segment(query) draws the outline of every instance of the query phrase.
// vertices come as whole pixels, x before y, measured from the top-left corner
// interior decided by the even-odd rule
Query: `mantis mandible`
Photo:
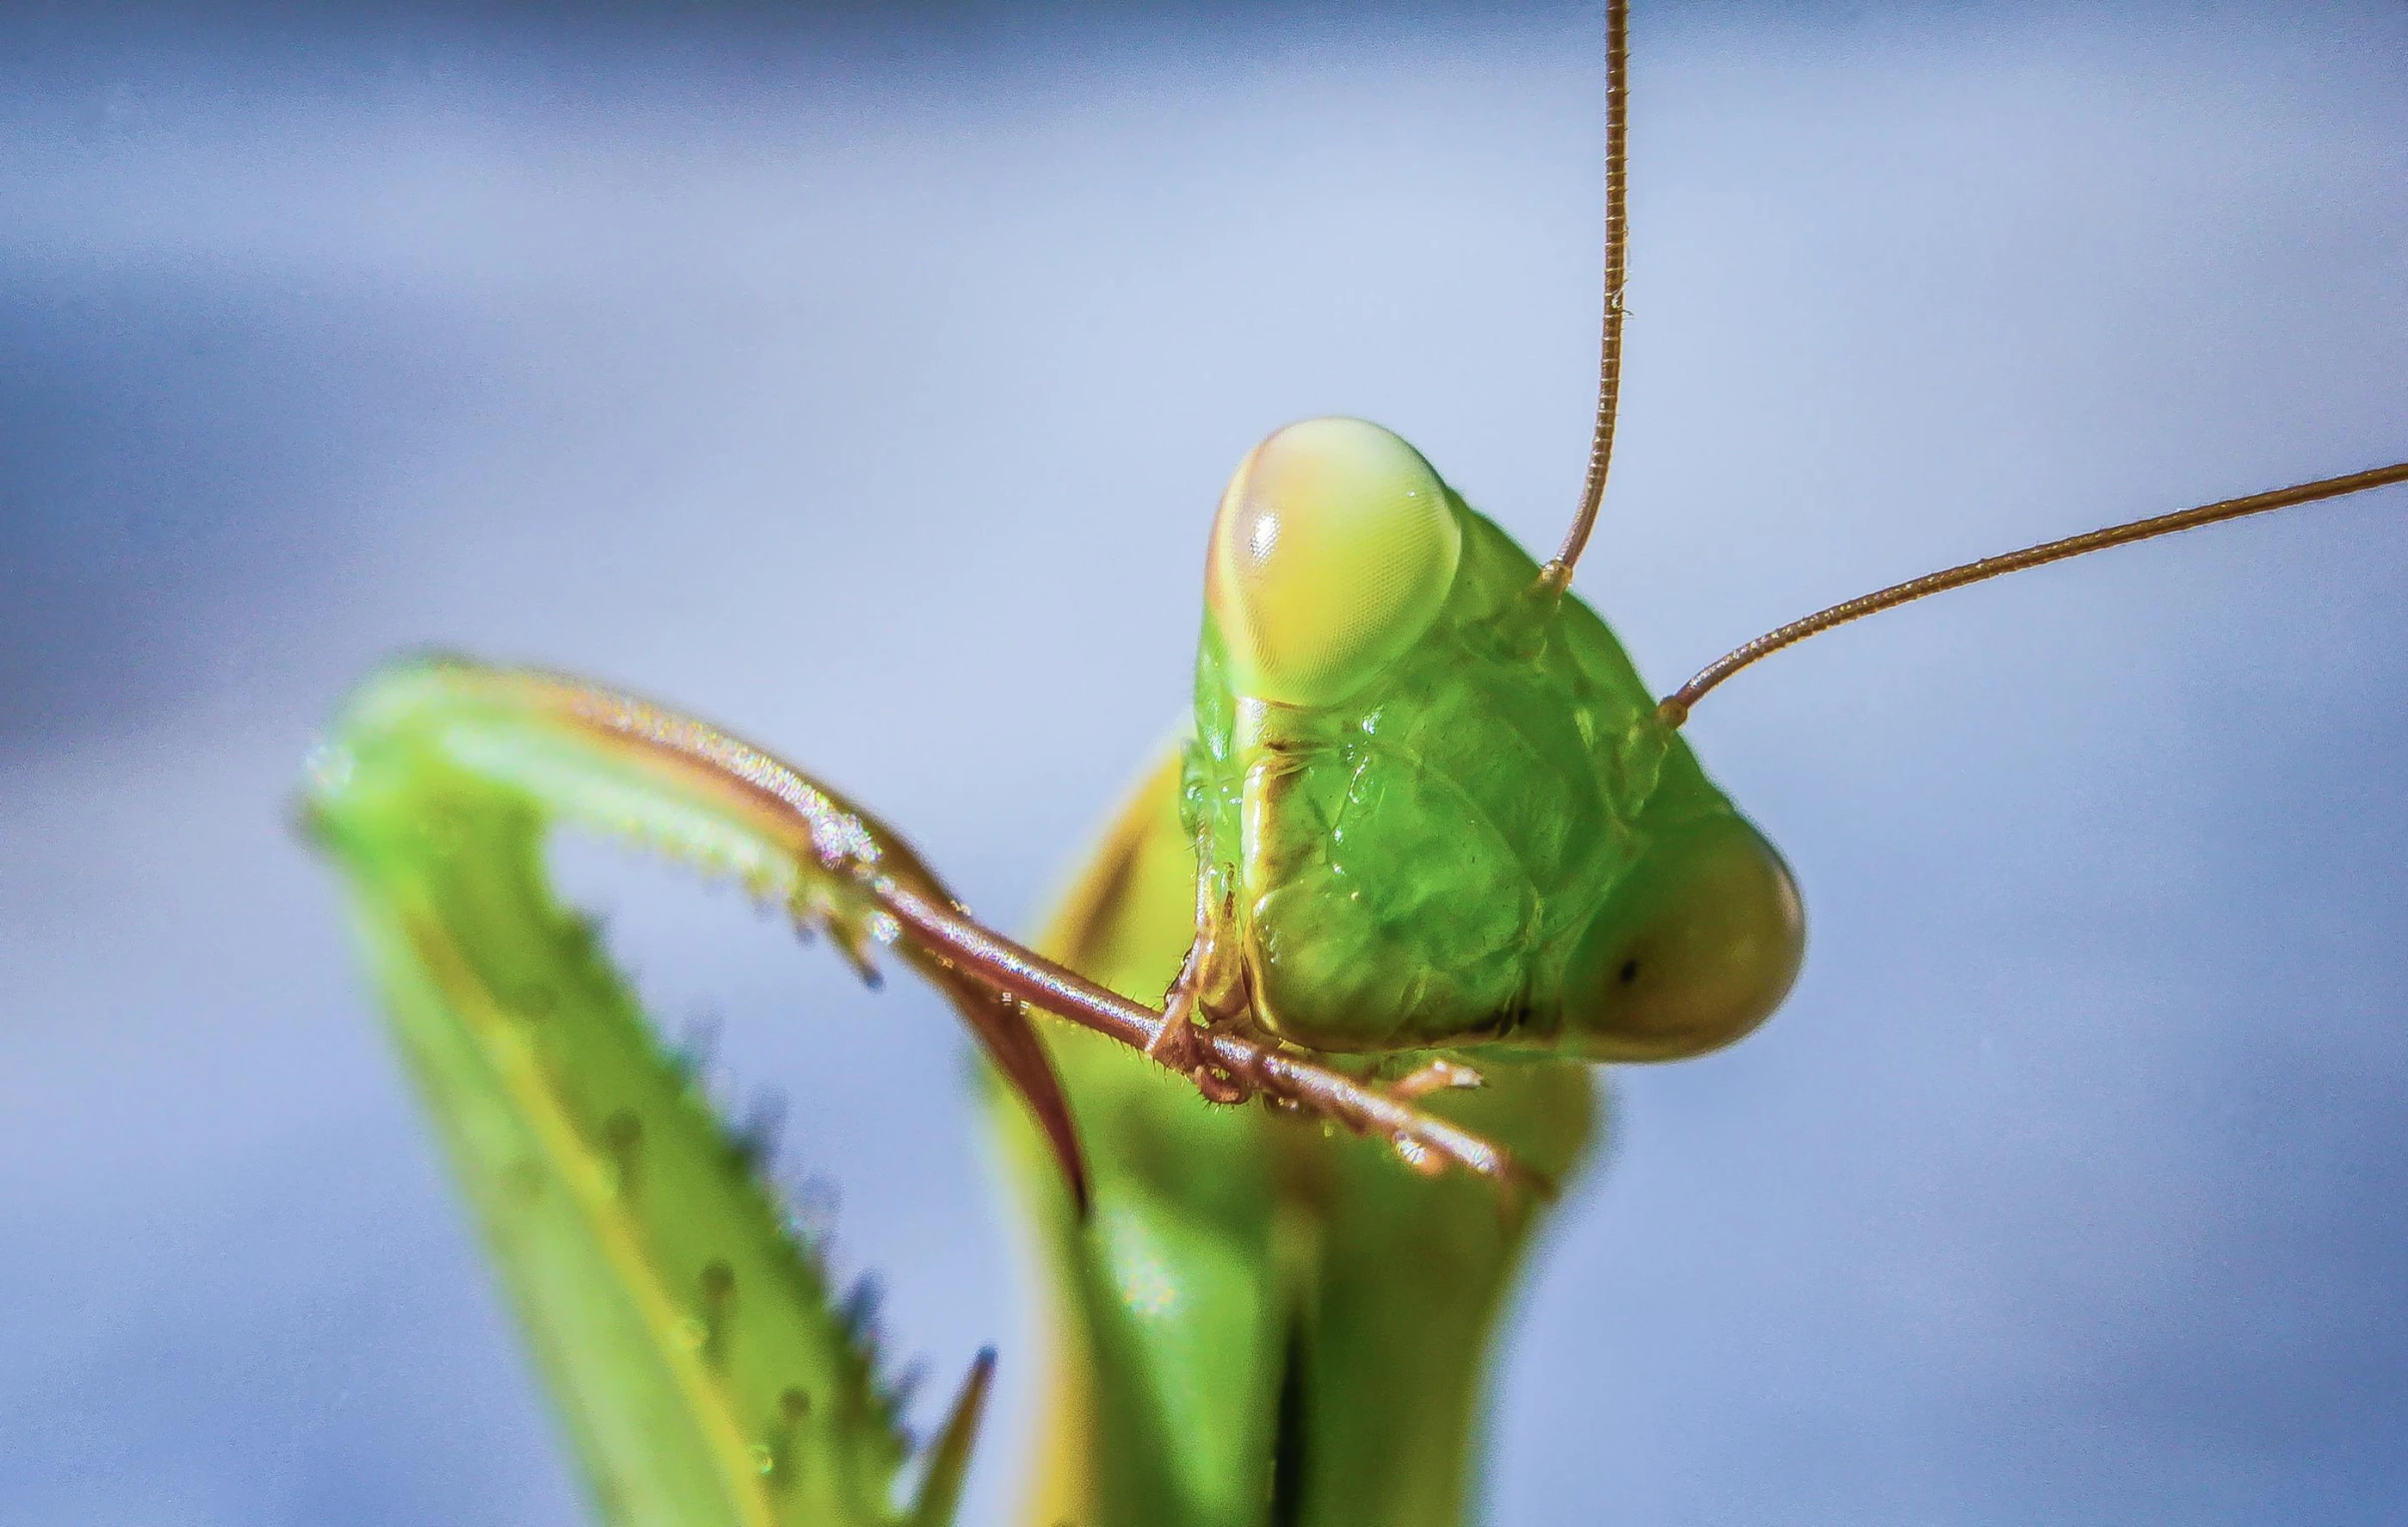
[[[1471,1181],[1426,1182],[1418,1168],[1453,1163],[1499,1178],[1559,1173],[1578,1157],[1589,1125],[1585,1060],[1675,1057],[1733,1038],[1771,1011],[1794,973],[1800,930],[1785,870],[1699,773],[1675,734],[1691,707],[1751,649],[1655,706],[1567,585],[1604,482],[1614,412],[1609,384],[1582,528],[1546,569],[1518,555],[1400,441],[1352,424],[1276,434],[1246,462],[1216,521],[1196,739],[1179,773],[1156,770],[1045,944],[1119,998],[991,941],[885,831],[819,787],[717,733],[585,685],[467,667],[414,668],[369,688],[316,770],[320,817],[388,921],[372,924],[404,1003],[484,1021],[486,1051],[452,1055],[506,1097],[558,1183],[498,1170],[485,1190],[495,1224],[564,1196],[589,1211],[585,1233],[640,1265],[639,1237],[758,1235],[762,1226],[638,1224],[670,1127],[704,1129],[651,1074],[646,1102],[591,1108],[544,1071],[573,1063],[511,1029],[610,1007],[589,956],[531,879],[536,830],[561,817],[628,830],[743,877],[863,960],[891,943],[944,983],[1045,1129],[1022,1141],[1030,1193],[1060,1255],[1066,1373],[1048,1510],[1084,1521],[1454,1520],[1483,1337],[1530,1211]],[[758,1275],[735,1254],[708,1255],[621,1324],[667,1394],[745,1388],[745,1401],[697,1424],[687,1459],[663,1436],[632,1442],[605,1401],[588,1415],[590,1456],[632,1447],[665,1459],[602,1488],[662,1502],[725,1496],[734,1520],[769,1520],[822,1485],[800,1460],[813,1448],[884,1447],[823,1397],[860,1386],[825,1333],[789,1333],[783,1356],[747,1347]],[[1570,849],[1560,801],[1489,854],[1473,839],[1504,810],[1490,799],[1459,821],[1410,798],[1392,826],[1378,812],[1414,787],[1378,777],[1329,726],[1377,740],[1411,719],[1363,702],[1364,686],[1419,659],[1415,696],[1456,676],[1476,631],[1502,667],[1573,650],[1567,673],[1535,684],[1588,752],[1601,849]],[[1319,556],[1383,597],[1374,610],[1316,627],[1328,566],[1292,595],[1284,562],[1325,521],[1370,523],[1372,554],[1334,531]],[[1360,829],[1405,866],[1457,850],[1478,878],[1463,892],[1313,848]],[[980,1370],[935,1452],[917,1515],[941,1517],[984,1389]],[[1334,952],[1320,940],[1361,895],[1310,883],[1320,871],[1414,893]],[[1505,917],[1471,929],[1464,960],[1384,947],[1444,908]],[[1104,1024],[1103,1038],[1052,1037],[1073,1108],[1053,1095],[1021,1003]],[[2202,519],[2266,510],[2408,478],[2397,466],[2213,507]],[[1557,881],[1501,906],[1494,863],[1532,858],[1542,842],[1562,863]],[[1397,1236],[1462,1247],[1470,1270],[1399,1278]],[[1256,1095],[1375,1139],[1329,1139],[1236,1103]],[[808,1387],[740,1371],[757,1362],[822,1363],[813,1341],[839,1355]],[[1610,238],[1608,379],[1622,313],[1619,231]],[[817,1506],[873,1514],[877,1492],[848,1478]],[[1450,721],[1410,750],[1500,747]],[[1313,778],[1313,758],[1347,760],[1337,784]],[[1328,1056],[1380,1056],[1369,1078]],[[1130,1007],[1168,997],[1168,1018]],[[1455,1096],[1476,1069],[1491,1085]]]

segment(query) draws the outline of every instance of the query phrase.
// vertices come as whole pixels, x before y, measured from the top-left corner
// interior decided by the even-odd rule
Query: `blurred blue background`
[[[905,825],[978,909],[1022,927],[1185,696],[1205,525],[1225,474],[1254,439],[1296,416],[1346,411],[1391,424],[1530,545],[1551,546],[1578,487],[1595,353],[1601,46],[1589,12],[717,11],[665,12],[11,11],[0,27],[0,1522],[31,1524],[572,1523],[580,1510],[565,1461],[349,958],[334,884],[283,823],[300,757],[347,684],[389,653],[432,644],[586,672],[676,701],[782,749]],[[1731,685],[1691,727],[1707,764],[1789,852],[1806,889],[1813,947],[1788,1011],[1733,1052],[1620,1077],[1617,1149],[1572,1197],[1503,1355],[1487,1512],[1497,1523],[2396,1522],[2408,1518],[2408,494],[2395,490],[2016,579],[1813,643]],[[1893,579],[2032,539],[2408,455],[2408,12],[2372,1],[2328,6],[1643,9],[1635,30],[1634,288],[1623,443],[1606,528],[1580,580],[1660,687],[1775,622]],[[563,871],[601,907],[666,1022],[722,1016],[723,1088],[789,1096],[788,1171],[838,1182],[837,1261],[886,1274],[894,1342],[934,1359],[922,1420],[981,1341],[1000,1340],[1006,1381],[969,1519],[1002,1521],[1027,1439],[1040,1350],[946,1015],[915,988],[866,997],[832,961],[666,871],[572,847]]]

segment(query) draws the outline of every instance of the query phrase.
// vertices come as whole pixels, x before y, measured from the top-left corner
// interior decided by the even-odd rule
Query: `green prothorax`
[[[1214,906],[1230,907],[1216,936],[1238,949],[1255,1021],[1310,1048],[1358,1052],[1468,1045],[1613,1060],[1672,1059],[1732,1042],[1770,1015],[1795,979],[1803,944],[1799,897],[1781,858],[1705,776],[1684,741],[1665,723],[1614,636],[1582,602],[1542,584],[1535,563],[1392,433],[1354,419],[1320,419],[1288,427],[1258,446],[1232,480],[1213,527],[1196,689],[1196,734],[1184,760],[1183,811]]]

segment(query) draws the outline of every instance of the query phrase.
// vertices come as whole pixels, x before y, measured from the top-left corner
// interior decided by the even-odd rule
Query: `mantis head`
[[[1767,1018],[1790,989],[1804,951],[1797,889],[1777,853],[1706,778],[1604,625],[1578,600],[1542,585],[1537,564],[1455,494],[1404,440],[1364,421],[1322,418],[1274,433],[1241,463],[1214,520],[1207,562],[1207,608],[1184,801],[1209,893],[1200,900],[1217,942],[1236,947],[1253,1018],[1311,1048],[1359,1051],[1481,1045],[1618,1060],[1679,1058],[1730,1043]]]

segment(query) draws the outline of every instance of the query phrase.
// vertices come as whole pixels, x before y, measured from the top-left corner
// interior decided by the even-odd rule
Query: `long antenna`
[[[1608,6],[1605,267],[1599,398],[1587,476],[1581,506],[1557,556],[1542,570],[1541,585],[1558,596],[1566,589],[1599,517],[1609,472],[1617,420],[1627,277],[1628,0],[1611,0]]]
[[[1657,714],[1669,726],[1683,725],[1699,699],[1737,673],[1768,656],[1831,628],[1941,592],[2120,545],[2408,481],[2408,461],[2139,520],[1987,558],[1907,581],[1833,606],[1766,634],[1717,660],[1660,703]]]

